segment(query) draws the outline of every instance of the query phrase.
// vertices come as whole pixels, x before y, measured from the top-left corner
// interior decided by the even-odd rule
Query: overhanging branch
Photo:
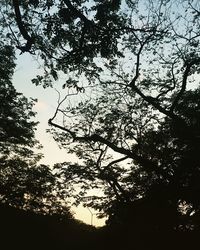
[[[159,175],[165,176],[165,172],[158,168],[157,163],[143,157],[139,155],[135,152],[129,150],[122,147],[119,147],[112,142],[101,136],[97,134],[94,134],[90,136],[77,136],[76,133],[67,128],[53,122],[53,119],[49,119],[49,125],[50,125],[63,131],[67,133],[72,137],[73,141],[82,142],[99,142],[103,144],[108,146],[111,149],[116,152],[126,156],[127,160],[129,158],[134,160],[137,164],[141,165],[145,170],[146,172],[150,172],[154,171]]]
[[[27,31],[22,20],[22,18],[19,6],[19,1],[17,0],[13,0],[13,3],[14,9],[17,25],[22,36],[26,41],[26,42],[25,46],[17,46],[17,48],[18,48],[23,52],[30,52],[32,45],[34,42],[34,41],[33,37],[30,36]]]

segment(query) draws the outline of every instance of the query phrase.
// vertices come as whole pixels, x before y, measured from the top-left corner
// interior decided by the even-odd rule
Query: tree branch
[[[90,20],[85,16],[78,10],[72,5],[70,0],[64,0],[64,2],[66,5],[74,14],[75,15],[81,19],[85,24],[92,26],[96,26],[94,22]]]
[[[175,120],[180,122],[181,120],[183,123],[182,119],[181,119],[170,110],[167,110],[160,105],[157,99],[150,96],[146,96],[136,85],[136,82],[140,74],[139,71],[140,60],[140,56],[142,52],[143,48],[146,44],[151,38],[154,35],[155,31],[154,29],[154,32],[146,38],[146,40],[142,43],[137,55],[136,68],[136,72],[134,77],[130,83],[129,84],[129,85],[133,91],[134,91],[144,100],[148,103],[154,107],[159,111],[169,117]]]
[[[170,112],[174,112],[173,111],[175,108],[178,102],[184,93],[186,89],[188,76],[189,76],[190,70],[193,65],[198,64],[200,63],[200,58],[196,59],[195,59],[188,63],[186,63],[186,67],[184,72],[183,77],[181,89],[177,95],[174,101],[171,106],[170,111]]]
[[[111,166],[115,164],[125,160],[129,158],[130,157],[127,156],[120,158],[113,161],[108,164],[109,165],[104,166],[104,169],[101,171],[104,171]]]
[[[34,41],[33,37],[30,36],[27,31],[23,23],[20,10],[19,5],[19,1],[17,0],[13,0],[13,4],[16,18],[17,25],[21,34],[26,41],[27,41],[25,45],[26,46],[17,46],[17,48],[18,48],[23,52],[30,52],[30,50]]]
[[[128,158],[132,159],[144,168],[146,172],[150,172],[154,171],[159,175],[165,176],[165,172],[158,168],[157,163],[145,158],[140,156],[136,153],[132,151],[126,149],[122,147],[119,147],[110,141],[97,134],[94,134],[90,136],[85,136],[81,137],[76,135],[76,133],[60,125],[53,122],[53,119],[49,119],[48,123],[52,126],[68,133],[72,137],[73,141],[85,142],[89,142],[93,141],[94,142],[99,142],[104,144],[111,148],[112,150],[121,154],[125,155],[128,160]]]
[[[142,97],[143,101],[144,100],[154,107],[159,111],[169,117],[175,120],[180,121],[180,118],[171,111],[167,110],[160,105],[157,100],[157,99],[150,96],[146,96],[142,91],[140,91],[138,87],[134,86],[132,86],[132,88],[138,95]]]

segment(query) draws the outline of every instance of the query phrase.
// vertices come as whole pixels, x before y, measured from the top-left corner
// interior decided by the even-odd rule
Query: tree
[[[60,214],[70,217],[72,216],[66,203],[62,199],[61,190],[58,190],[56,177],[51,171],[50,166],[40,165],[37,163],[41,158],[43,156],[35,151],[41,148],[41,146],[35,137],[35,133],[37,122],[34,121],[35,113],[32,109],[35,102],[34,100],[29,101],[26,97],[16,91],[11,81],[15,65],[14,62],[14,53],[11,46],[7,46],[2,43],[0,45],[0,59],[1,63],[0,78],[0,151],[0,202],[6,204],[16,207],[41,213]]]
[[[139,201],[154,200],[152,207],[157,207],[159,211],[161,206],[168,209],[169,214],[184,217],[184,213],[191,219],[193,214],[198,214],[199,204],[197,195],[199,188],[198,184],[199,168],[199,101],[198,78],[200,61],[199,56],[199,1],[147,0],[133,1],[129,0],[121,1],[83,1],[24,1],[2,2],[2,19],[9,29],[5,34],[21,52],[29,52],[40,56],[44,63],[44,75],[38,76],[32,81],[37,85],[50,86],[64,73],[67,79],[63,83],[64,99],[60,97],[58,106],[53,117],[49,120],[55,139],[70,152],[75,152],[81,160],[80,164],[63,163],[55,166],[59,175],[63,177],[63,186],[66,182],[76,184],[80,187],[80,192],[75,194],[77,202],[85,200],[86,204],[98,209],[112,218],[120,204],[135,204]],[[102,192],[99,198],[96,194],[88,196],[88,191],[92,188],[100,188]],[[180,222],[176,222],[171,228],[182,226]],[[65,122],[59,122],[60,114]],[[165,209],[161,213],[167,213]]]
[[[0,88],[0,100],[1,104],[0,111],[0,125],[1,123],[0,132],[0,140],[1,158],[9,159],[11,157],[23,157],[33,161],[37,160],[36,158],[41,156],[32,153],[34,152],[31,149],[38,145],[39,146],[34,134],[36,129],[37,122],[32,121],[36,114],[31,110],[34,104],[34,100],[30,101],[21,94],[16,91],[12,84],[11,80],[15,66],[14,61],[14,57],[13,50],[11,46],[5,46],[1,43],[0,47],[1,53],[1,68],[0,79],[1,83]]]

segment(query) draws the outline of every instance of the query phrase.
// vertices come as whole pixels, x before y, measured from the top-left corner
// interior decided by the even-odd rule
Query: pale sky
[[[39,121],[38,129],[36,133],[36,137],[40,142],[43,146],[42,152],[44,156],[42,163],[52,165],[55,163],[66,161],[72,161],[76,159],[71,155],[67,154],[65,150],[61,150],[53,139],[51,135],[45,132],[48,127],[48,119],[52,117],[54,113],[56,106],[58,95],[54,88],[44,88],[40,86],[36,86],[32,84],[31,79],[35,77],[41,71],[37,62],[33,61],[30,54],[25,53],[18,56],[16,61],[17,65],[13,79],[13,82],[17,91],[23,93],[27,97],[38,98],[38,101],[33,110],[37,112],[36,121]],[[86,223],[91,224],[91,217],[93,220],[93,225],[99,226],[104,225],[105,219],[98,220],[95,215],[95,211],[90,211],[86,208],[80,206],[77,208],[73,208],[76,218],[85,222]],[[55,88],[59,90],[64,82],[55,83]]]

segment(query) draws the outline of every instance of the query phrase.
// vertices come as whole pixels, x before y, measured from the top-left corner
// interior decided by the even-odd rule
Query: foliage
[[[60,186],[68,190],[78,203],[83,202],[87,205],[99,210],[101,214],[110,216],[111,221],[116,221],[117,211],[122,211],[120,215],[123,221],[123,207],[135,207],[137,214],[148,214],[147,218],[155,218],[155,227],[164,227],[170,221],[160,222],[154,217],[158,214],[171,218],[169,228],[193,228],[199,213],[199,146],[199,85],[198,81],[200,58],[200,44],[199,1],[147,0],[129,1],[80,0],[72,1],[67,0],[59,1],[15,1],[11,3],[2,0],[2,19],[8,30],[3,33],[20,51],[38,55],[44,63],[44,74],[32,80],[36,85],[41,84],[45,87],[50,86],[64,74],[66,80],[62,83],[64,96],[59,103],[54,115],[49,121],[55,138],[61,146],[80,157],[80,163],[66,163],[56,164],[54,168],[59,178]],[[137,208],[137,202],[144,204],[143,208],[150,206],[150,210]],[[100,192],[92,192],[91,189]]]
[[[33,153],[32,149],[35,146],[39,145],[35,138],[34,131],[35,133],[37,122],[32,121],[36,114],[32,110],[34,104],[34,100],[28,101],[28,99],[21,94],[16,91],[11,81],[15,66],[14,61],[14,52],[11,46],[7,46],[2,43],[1,42],[0,47],[1,54],[0,55],[1,62],[0,83],[0,101],[1,105],[0,110],[0,141],[1,157],[8,159],[12,156],[13,157],[23,157],[33,161],[36,156]],[[40,157],[39,154],[37,157]],[[31,159],[31,155],[33,158]]]
[[[14,54],[11,46],[6,46],[1,42],[0,52],[0,59],[1,64],[0,79],[0,134],[0,202],[8,204],[15,207],[42,213],[48,213],[52,214],[56,213],[65,215],[71,217],[67,204],[63,202],[61,204],[61,194],[56,185],[56,178],[51,171],[50,166],[38,165],[38,161],[43,157],[40,153],[35,152],[42,147],[35,138],[35,133],[37,122],[34,121],[35,113],[32,109],[35,102],[34,100],[29,101],[26,97],[16,91],[11,81],[15,65],[14,62]]]

